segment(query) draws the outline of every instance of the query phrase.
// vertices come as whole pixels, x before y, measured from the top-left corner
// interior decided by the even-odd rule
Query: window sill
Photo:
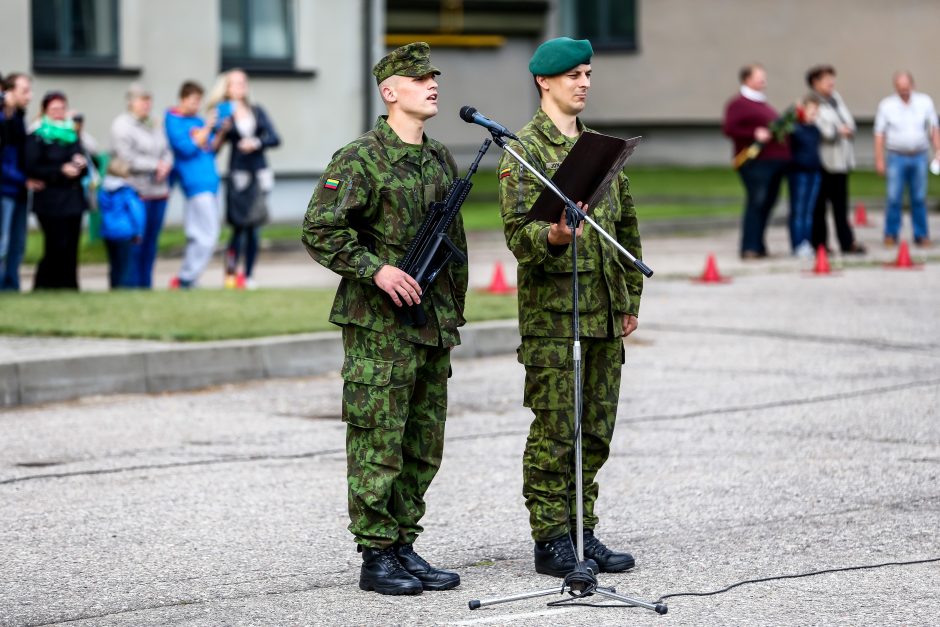
[[[33,72],[37,75],[57,75],[102,76],[118,76],[137,77],[141,75],[142,69],[138,67],[119,67],[115,66],[111,67],[72,65],[66,66],[52,65],[48,65],[40,63],[33,63]]]
[[[289,68],[253,67],[249,64],[223,64],[221,71],[226,71],[237,68],[243,70],[251,78],[257,78],[261,79],[266,78],[307,79],[315,78],[317,74],[317,70],[304,70]]]

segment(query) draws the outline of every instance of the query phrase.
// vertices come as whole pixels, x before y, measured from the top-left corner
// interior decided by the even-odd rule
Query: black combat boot
[[[385,549],[374,549],[366,547],[360,547],[363,557],[359,585],[360,589],[388,595],[407,595],[420,594],[423,590],[421,581],[410,574],[404,569],[397,556],[393,546]]]
[[[435,568],[413,550],[413,544],[402,544],[395,547],[398,558],[403,567],[413,576],[420,580],[424,590],[431,591],[439,591],[452,589],[460,584],[460,577],[456,572]]]
[[[569,535],[565,534],[551,540],[536,542],[534,552],[536,572],[562,578],[575,570],[577,564],[573,542]],[[595,574],[599,572],[597,564],[585,555],[585,560],[581,563]]]
[[[634,557],[628,553],[613,551],[609,549],[598,539],[594,535],[592,529],[584,529],[584,547],[583,547],[585,558],[589,558],[595,561],[600,568],[600,572],[615,573],[623,572],[634,567],[635,563]]]

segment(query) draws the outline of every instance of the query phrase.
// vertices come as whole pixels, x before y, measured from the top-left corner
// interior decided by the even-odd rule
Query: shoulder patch
[[[498,177],[500,179],[504,178],[510,175],[511,173],[511,168],[507,168],[509,167],[503,169],[499,172]]]
[[[337,190],[342,184],[342,180],[334,178],[327,178],[324,183],[323,188],[330,190]]]

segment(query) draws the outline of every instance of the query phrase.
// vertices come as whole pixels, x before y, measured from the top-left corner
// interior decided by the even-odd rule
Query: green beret
[[[554,76],[565,72],[581,64],[588,64],[593,54],[593,49],[589,40],[576,40],[566,37],[559,37],[542,43],[536,50],[529,63],[529,69],[532,74],[538,76]]]
[[[420,77],[430,74],[441,75],[440,70],[430,64],[430,49],[429,44],[422,42],[414,42],[398,48],[381,59],[373,68],[372,72],[379,84],[391,76],[396,75],[411,77]]]

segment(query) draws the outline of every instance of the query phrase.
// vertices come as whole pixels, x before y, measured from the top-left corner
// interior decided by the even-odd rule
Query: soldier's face
[[[592,70],[590,64],[581,64],[563,74],[549,77],[541,77],[544,82],[540,82],[547,97],[551,98],[561,111],[570,115],[576,115],[585,109],[588,91],[591,85],[591,78]]]
[[[404,113],[421,120],[429,119],[438,113],[438,85],[432,73],[421,77],[410,77],[398,76],[392,84],[386,98],[389,103],[394,103]]]

